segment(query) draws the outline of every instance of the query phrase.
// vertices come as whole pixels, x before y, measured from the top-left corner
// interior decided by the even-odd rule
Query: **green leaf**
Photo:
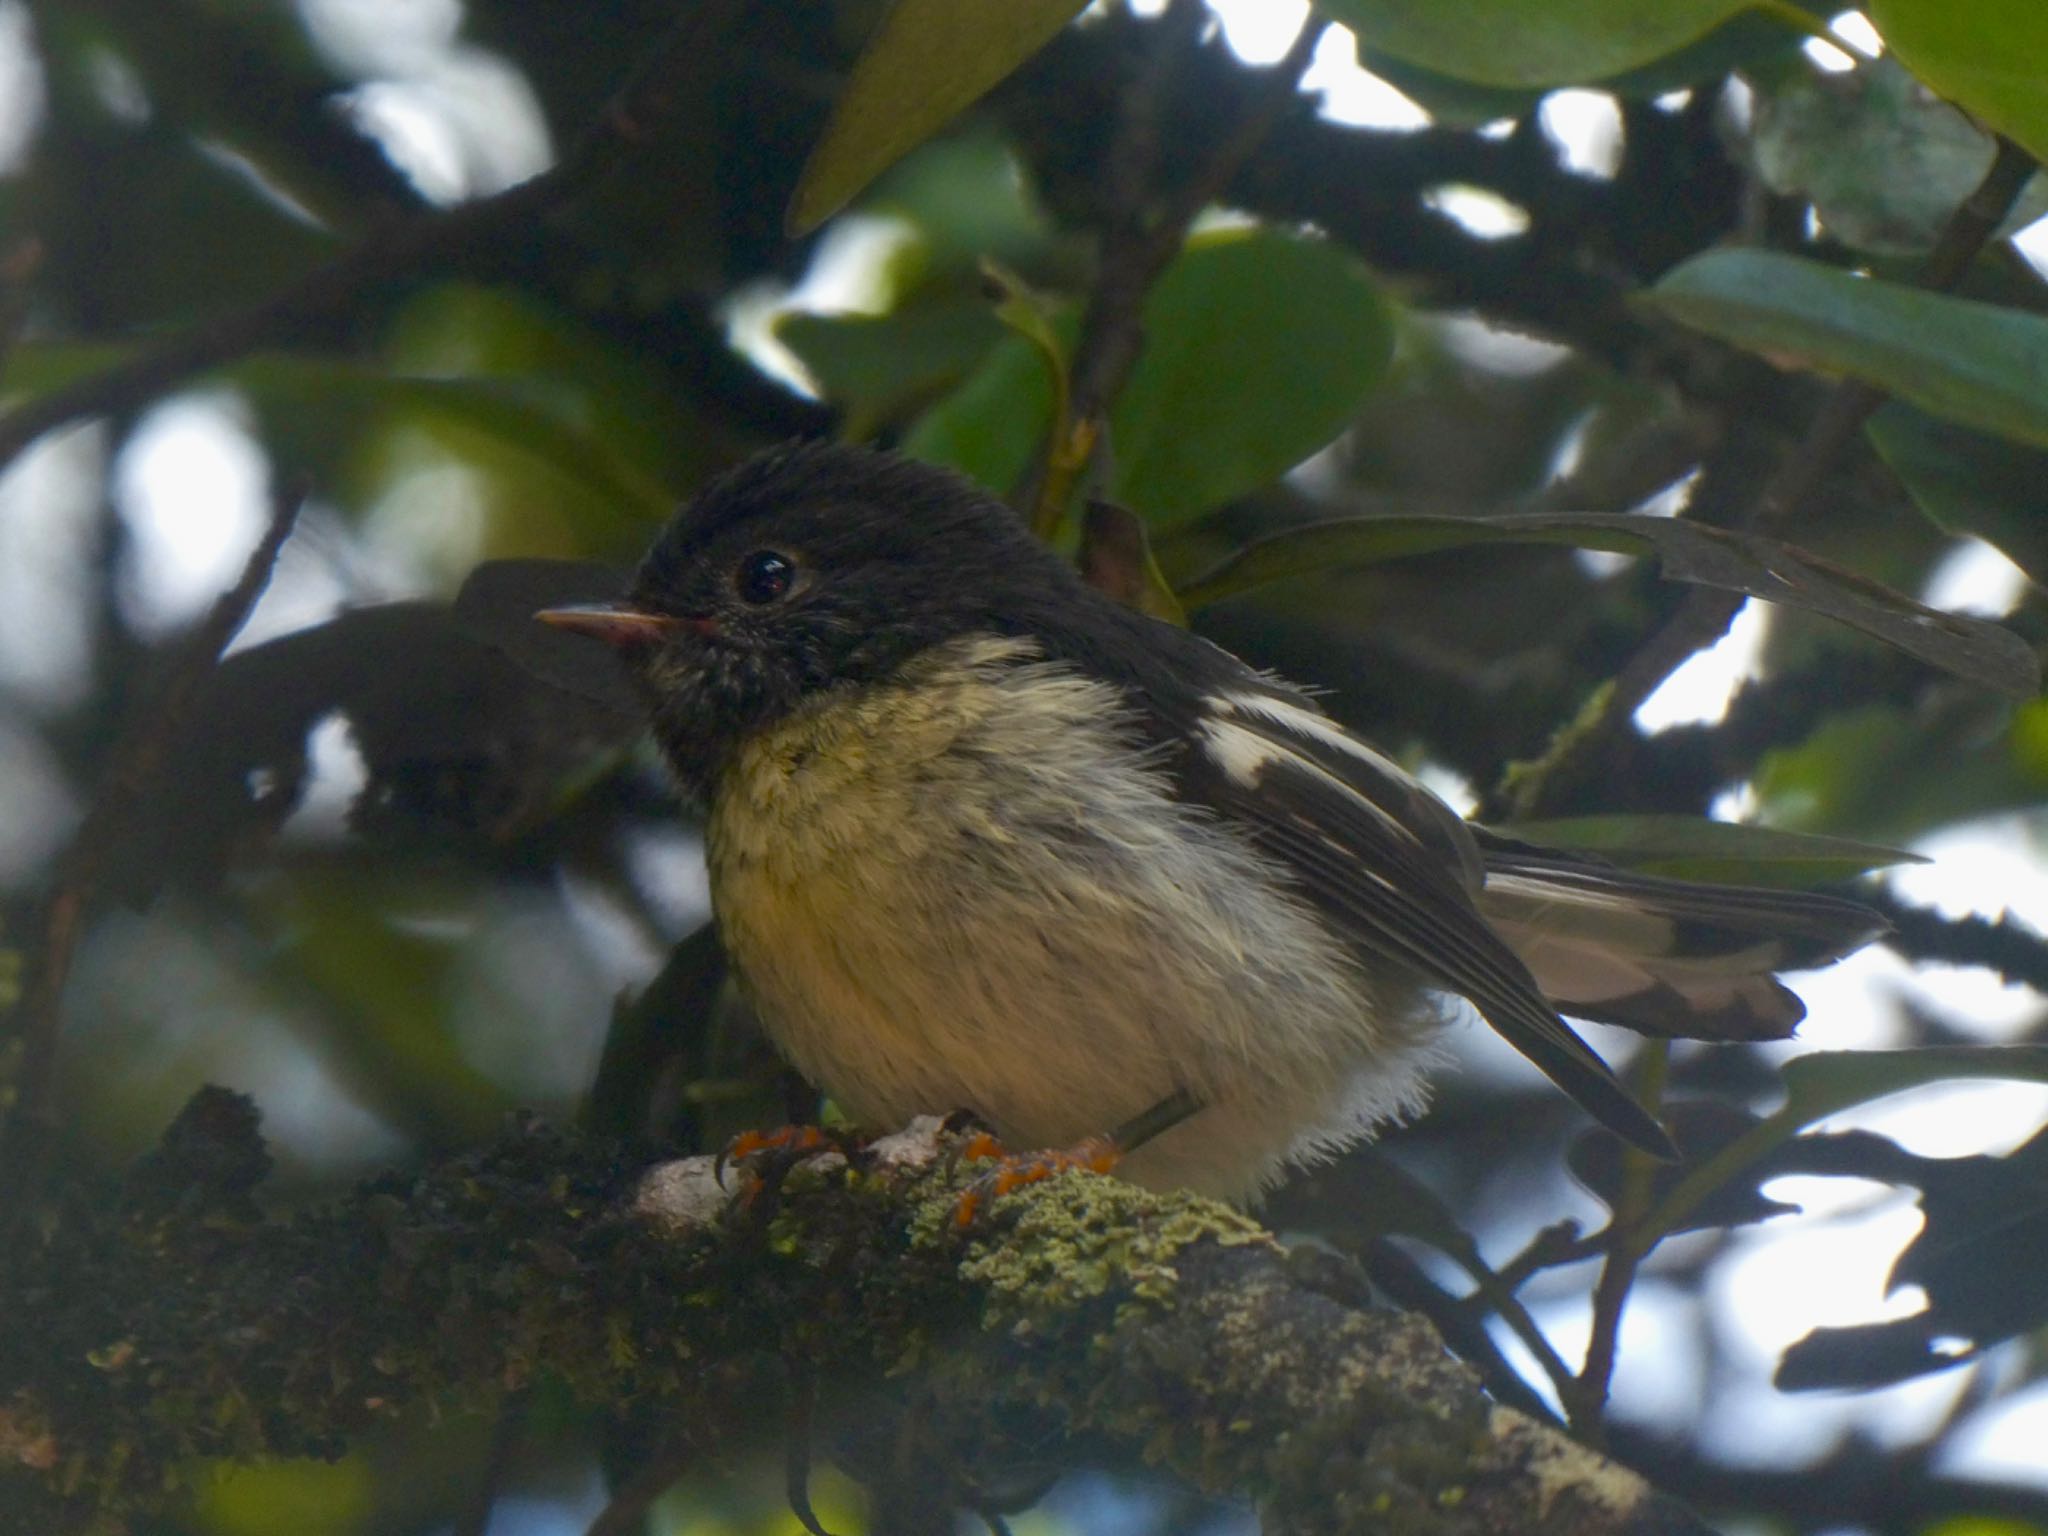
[[[1981,434],[1894,403],[1878,411],[1865,428],[1876,449],[1928,518],[1946,533],[1977,536],[1996,546],[2039,583],[2048,583],[2048,451]]]
[[[1389,307],[1368,270],[1330,242],[1269,229],[1231,229],[1194,239],[1155,285],[1144,310],[1145,347],[1127,387],[1112,411],[1113,497],[1146,515],[1155,526],[1210,509],[1275,480],[1338,436],[1384,377],[1392,356],[1394,333]]]
[[[1481,518],[1418,515],[1337,520],[1301,527],[1251,543],[1181,589],[1182,602],[1191,610],[1277,579],[1318,574],[1436,550],[1497,543],[1555,544],[1657,558],[1666,578],[1736,591],[1830,617],[1932,665],[2016,697],[2030,697],[2040,686],[2039,666],[2030,648],[2014,633],[1987,621],[1933,611],[1907,596],[1786,543],[1676,519],[1627,514],[1558,514]]]
[[[1886,1051],[1824,1051],[1793,1057],[1781,1069],[1788,1095],[1787,1109],[1805,1125],[1835,1113],[1897,1093],[1943,1081],[1981,1079],[2048,1082],[2048,1045],[1923,1047]]]
[[[1143,310],[1145,348],[1111,416],[1109,497],[1145,515],[1154,528],[1203,512],[1276,479],[1341,433],[1385,375],[1392,354],[1393,326],[1386,302],[1366,269],[1325,241],[1280,231],[1231,229],[1192,240],[1155,286]],[[1053,395],[1036,343],[1011,336],[957,390],[920,419],[903,444],[912,455],[951,465],[1001,492],[1016,483],[1047,436]],[[1051,322],[1051,333],[1071,351],[1075,326],[1071,310]]]
[[[1758,169],[1774,192],[1808,198],[1828,231],[1859,251],[1913,256],[1930,250],[1959,206],[1982,181],[1996,154],[1992,140],[1954,107],[1932,95],[1892,57],[1886,56],[1843,74],[1826,74],[1810,67],[1794,68],[1775,86],[1759,90],[1751,143]],[[2038,177],[2026,202],[2005,224],[2015,230],[2045,211]]]
[[[1315,0],[1323,13],[1353,29],[1362,43],[1451,78],[1504,87],[1544,87],[1592,82],[1633,70],[1685,48],[1725,22],[1745,12],[1761,11],[1802,32],[1817,25],[1795,6],[1760,0],[1603,0],[1469,0],[1454,6],[1420,3],[1416,0]]]
[[[1928,862],[1924,857],[1907,851],[1843,839],[1677,815],[1642,814],[1594,816],[1504,825],[1498,829],[1512,837],[1541,845],[1596,852],[1626,867],[1657,875],[1721,883],[1801,886],[1848,878],[1890,865]]]
[[[1800,258],[1755,249],[1707,252],[1682,264],[1642,297],[1644,302],[1683,323],[1757,353],[1863,379],[1938,415],[2041,447],[2048,442],[2048,318],[1838,271]]]
[[[1872,0],[1866,8],[1888,47],[1924,82],[2036,156],[2048,160],[2048,48],[2048,9],[2037,0]]]
[[[1003,329],[979,293],[954,290],[929,295],[921,293],[885,316],[792,313],[778,318],[773,332],[804,362],[826,398],[846,408],[849,418],[844,436],[855,441],[874,435],[872,428],[898,419],[904,412],[956,385],[989,351]]]
[[[1053,390],[1035,347],[1015,333],[1005,336],[970,376],[918,420],[905,437],[901,448],[910,456],[949,466],[1003,495],[1019,482],[1047,433],[1051,418]]]
[[[904,0],[894,0],[855,66],[822,137],[805,165],[785,221],[792,236],[807,233],[836,213],[877,176],[1021,65],[1085,7],[1085,0]]]

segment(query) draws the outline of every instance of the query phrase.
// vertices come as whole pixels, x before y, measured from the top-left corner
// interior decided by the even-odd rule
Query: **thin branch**
[[[641,1527],[651,1506],[688,1472],[693,1461],[693,1442],[684,1439],[656,1451],[614,1491],[612,1497],[587,1528],[585,1536],[633,1536]]]
[[[1070,368],[1070,415],[1053,426],[1053,437],[1018,499],[1045,537],[1055,533],[1072,491],[1101,445],[1104,421],[1134,370],[1143,345],[1142,309],[1149,290],[1179,252],[1194,220],[1224,193],[1299,94],[1299,85],[1328,22],[1309,17],[1286,55],[1267,70],[1238,120],[1196,174],[1147,216],[1154,203],[1161,117],[1172,70],[1203,16],[1200,6],[1185,3],[1168,8],[1148,69],[1127,94],[1122,124],[1103,174],[1111,215],[1102,232],[1100,257]]]
[[[2008,983],[2020,983],[2048,993],[2048,935],[2007,915],[1994,919],[1972,914],[1952,918],[1906,903],[1881,887],[1860,895],[1882,913],[1893,926],[1883,943],[1911,959],[1981,967],[1991,970]]]
[[[499,193],[438,212],[420,214],[387,224],[326,264],[241,308],[214,316],[146,347],[120,364],[28,399],[0,419],[0,468],[41,434],[82,417],[133,410],[182,379],[221,366],[287,335],[310,319],[343,309],[385,279],[410,277],[505,238],[588,187],[619,164],[685,94],[678,87],[718,58],[711,42],[728,16],[738,13],[739,0],[697,0],[637,68],[569,153],[552,168]]]
[[[1523,771],[1504,791],[1516,819],[1535,819],[1558,812],[1611,753],[1638,709],[1685,660],[1722,638],[1744,601],[1739,595],[1699,587],[1688,592],[1673,615],[1641,645],[1599,697],[1595,709],[1563,737],[1535,771]],[[1739,525],[1767,533],[1783,526],[1824,482],[1867,419],[1887,397],[1877,387],[1853,378],[1837,385],[1817,411],[1798,445],[1786,454]],[[2002,224],[2037,167],[2030,154],[2002,137],[1992,164],[1982,182],[1956,210],[1919,274],[1920,287],[1937,292],[1954,287]]]
[[[11,1022],[22,1043],[17,1100],[5,1134],[8,1155],[0,1161],[22,1172],[12,1191],[17,1204],[0,1227],[10,1229],[29,1206],[52,1123],[52,1091],[62,1017],[61,1000],[82,931],[111,858],[126,838],[155,786],[171,743],[178,737],[204,685],[267,585],[277,555],[293,529],[306,493],[302,485],[277,489],[268,525],[239,576],[177,650],[150,705],[114,748],[95,799],[57,865],[37,939],[27,952],[22,994]]]
[[[1590,1336],[1581,1370],[1564,1398],[1572,1429],[1582,1438],[1598,1444],[1617,1354],[1622,1317],[1638,1270],[1649,1248],[1624,1240],[1611,1243],[1592,1297]],[[1654,1203],[1657,1162],[1635,1148],[1623,1150],[1623,1182],[1609,1231],[1623,1237],[1649,1214]],[[1650,1042],[1639,1058],[1639,1098],[1654,1114],[1662,1098],[1669,1061],[1668,1041]]]
[[[477,1485],[453,1526],[451,1536],[487,1536],[493,1510],[523,1434],[531,1393],[520,1391],[508,1395],[499,1410],[482,1470]]]

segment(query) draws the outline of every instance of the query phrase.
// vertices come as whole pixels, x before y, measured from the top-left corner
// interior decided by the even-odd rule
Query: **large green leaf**
[[[1331,441],[1351,420],[1384,376],[1392,353],[1393,329],[1387,305],[1368,271],[1326,241],[1267,229],[1230,229],[1192,240],[1150,293],[1143,315],[1145,346],[1127,387],[1111,411],[1112,496],[1159,526],[1212,508],[1272,481]],[[1001,491],[1013,485],[1048,432],[1052,393],[1038,351],[1022,337],[1008,338],[958,390],[927,413],[907,437],[905,448],[917,456],[951,464]],[[1056,327],[1068,348],[1074,337],[1070,313]]]
[[[2013,696],[2030,697],[2040,686],[2039,666],[2030,648],[2015,634],[1987,621],[1937,612],[1894,590],[1777,540],[1720,530],[1684,520],[1640,515],[1568,513],[1486,518],[1417,515],[1336,520],[1295,529],[1251,543],[1181,589],[1181,601],[1191,609],[1272,581],[1316,574],[1444,549],[1499,543],[1555,544],[1657,558],[1665,577],[1735,591],[1831,617],[1931,664]]]
[[[792,234],[806,233],[840,210],[878,175],[1017,68],[1084,8],[1086,0],[894,0],[855,66],[824,133],[805,166],[786,218]]]
[[[2039,583],[2048,584],[2048,451],[1981,434],[1897,403],[1882,408],[1866,426],[1868,436],[1923,512],[1939,527],[1952,534],[1977,536],[1996,546]]]
[[[1457,5],[1434,5],[1413,0],[1316,0],[1319,10],[1355,31],[1362,43],[1452,78],[1505,87],[1544,87],[1592,82],[1633,70],[1686,47],[1739,14],[1756,10],[1785,20],[1789,27],[1811,31],[1817,24],[1795,6],[1764,0],[1627,0],[1469,0]]]
[[[1725,883],[1801,886],[1848,878],[1891,865],[1928,862],[1921,856],[1907,851],[1844,839],[1680,815],[1617,814],[1501,825],[1501,832],[1536,844],[1595,852],[1630,868],[1664,876]]]
[[[1872,0],[1866,8],[1888,46],[1921,80],[2039,158],[2048,159],[2048,7],[2039,0]]]
[[[1867,279],[1796,257],[1754,249],[1707,252],[1682,264],[1643,296],[1645,302],[1687,325],[1759,353],[1861,378],[1941,416],[2040,446],[2048,446],[2048,318],[1874,279]]]
[[[1330,242],[1275,231],[1237,229],[1197,238],[1162,276],[1145,307],[1145,351],[1113,413],[1114,497],[1159,522],[1198,513],[1271,482],[1338,436],[1384,376],[1394,348],[1390,311],[1369,271]]]

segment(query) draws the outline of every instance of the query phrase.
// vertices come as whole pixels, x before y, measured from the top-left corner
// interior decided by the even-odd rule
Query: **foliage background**
[[[1556,1096],[1474,1028],[1427,1121],[1282,1195],[1273,1220],[1355,1254],[1401,1304],[1427,1309],[1510,1392],[1564,1405],[1658,1481],[1742,1530],[2048,1530],[2039,1247],[2048,1223],[2039,1086],[1898,1089],[1965,1070],[1936,1046],[2009,1046],[1966,1070],[2039,1081],[2044,948],[2036,842],[2048,719],[2024,679],[2043,637],[2048,353],[2039,270],[2010,236],[2048,205],[2014,174],[2000,233],[1953,276],[1963,301],[1912,290],[1978,184],[2048,146],[2045,27],[2025,2],[1878,5],[1818,43],[1826,8],[1487,2],[1441,37],[1417,4],[1097,6],[983,99],[800,238],[783,217],[878,12],[863,2],[706,7],[712,42],[663,56],[674,6],[336,0],[6,0],[0,9],[0,314],[17,405],[196,334],[329,260],[562,163],[641,60],[664,58],[664,112],[604,174],[501,231],[373,271],[219,354],[222,367],[120,397],[35,443],[0,479],[0,857],[8,940],[36,960],[43,892],[121,730],[162,688],[165,648],[231,579],[282,487],[312,491],[254,619],[180,727],[142,819],[114,843],[64,1002],[57,1155],[70,1171],[123,1166],[203,1081],[253,1091],[284,1162],[271,1198],[291,1202],[485,1136],[514,1105],[700,1145],[782,1115],[793,1090],[714,987],[697,850],[603,675],[529,631],[532,607],[604,575],[509,561],[630,562],[675,502],[721,464],[789,434],[835,432],[958,464],[1030,505],[1062,389],[1110,422],[1094,482],[1140,515],[1153,563],[1108,557],[1134,591],[1257,661],[1328,689],[1331,708],[1488,815],[1683,814],[1918,848],[1935,858],[1873,881],[1898,939],[1803,987],[1814,1016],[1794,1046],[1652,1053],[1609,1033],[1601,1045],[1682,1103],[1689,1148],[1717,1149],[1782,1103],[1781,1064],[1816,1047],[1895,1052],[1796,1068],[1786,1133],[1827,1109],[1827,1129],[1750,1160],[1637,1277],[1556,1228],[1657,1215]],[[420,1420],[331,1464],[194,1472],[163,1530],[429,1531],[476,1519],[494,1426]],[[1932,621],[1810,565],[1798,584],[1852,605],[1863,629],[1668,582],[1581,516],[1553,520],[1546,544],[1451,541],[1440,516],[1644,511],[1779,537],[1908,595],[2001,618],[2018,641]],[[580,1529],[645,1456],[642,1433],[541,1392],[496,1475],[492,1531]],[[1017,1529],[1240,1530],[1248,1520],[1128,1467],[1081,1467]],[[780,1528],[779,1421],[762,1423],[757,1461],[688,1473],[648,1516],[661,1532]],[[1781,838],[1704,842],[1690,829],[1665,863],[1796,883],[1849,880],[1886,855]],[[1571,1373],[1627,1294],[1610,1414]],[[822,1473],[817,1504],[834,1530],[865,1519],[854,1485]],[[1216,564],[1258,540],[1284,577],[1242,587]],[[1303,26],[1338,22],[1316,40],[1298,91],[1271,67]],[[1144,345],[1124,382],[1101,336],[1143,316]],[[931,63],[882,115],[917,120]]]

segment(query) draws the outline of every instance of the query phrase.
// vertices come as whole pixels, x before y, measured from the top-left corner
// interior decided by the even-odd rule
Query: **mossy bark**
[[[268,1164],[247,1102],[210,1090],[191,1104],[158,1150],[115,1189],[66,1191],[0,1273],[0,1532],[111,1526],[156,1500],[190,1457],[326,1456],[424,1397],[448,1409],[483,1408],[543,1372],[589,1401],[672,1414],[679,1433],[715,1434],[739,1374],[779,1359],[834,1378],[916,1368],[947,1403],[956,1444],[976,1415],[1026,1403],[1092,1444],[1140,1454],[1204,1488],[1259,1499],[1273,1529],[1290,1532],[1663,1533],[1705,1529],[1629,1473],[1532,1420],[1490,1402],[1420,1318],[1358,1303],[1355,1277],[1324,1256],[1289,1253],[1244,1216],[1191,1197],[1154,1195],[1093,1175],[1067,1174],[1004,1197],[970,1229],[953,1220],[967,1180],[930,1127],[891,1139],[874,1158],[825,1157],[796,1169],[773,1198],[733,1202],[700,1159],[648,1168],[609,1145],[527,1123],[487,1147],[415,1173],[380,1177],[341,1202],[267,1218],[251,1196]]]

